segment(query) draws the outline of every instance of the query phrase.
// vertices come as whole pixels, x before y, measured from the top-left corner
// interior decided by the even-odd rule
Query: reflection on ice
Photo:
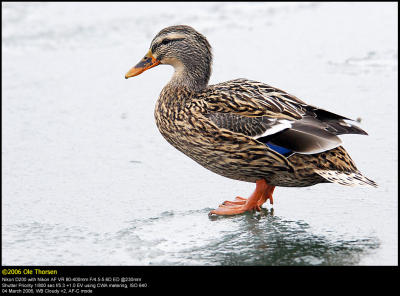
[[[350,265],[357,264],[361,256],[379,247],[379,242],[376,237],[364,238],[355,238],[351,240],[336,241],[323,235],[314,234],[309,229],[308,224],[300,221],[291,221],[282,219],[265,211],[260,215],[247,214],[242,217],[229,217],[235,219],[238,227],[235,232],[223,235],[200,249],[191,249],[184,253],[193,260],[199,260],[202,264],[233,265]]]

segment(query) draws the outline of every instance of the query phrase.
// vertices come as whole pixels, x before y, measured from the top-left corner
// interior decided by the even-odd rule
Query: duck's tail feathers
[[[372,180],[369,179],[364,176],[359,172],[348,172],[342,171],[330,170],[314,169],[315,173],[316,173],[330,182],[348,186],[367,186],[378,187],[377,183]]]

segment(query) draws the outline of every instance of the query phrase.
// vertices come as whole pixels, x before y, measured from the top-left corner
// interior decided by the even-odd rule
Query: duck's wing
[[[366,134],[366,132],[350,122],[350,119],[307,104],[296,97],[281,90],[262,83],[243,79],[238,79],[210,86],[203,97],[209,111],[203,115],[220,128],[224,128],[254,138],[280,153],[288,155],[294,152],[306,154],[313,154],[329,150],[339,146],[342,142],[338,136],[342,134]],[[276,150],[274,146],[285,148],[282,150]]]

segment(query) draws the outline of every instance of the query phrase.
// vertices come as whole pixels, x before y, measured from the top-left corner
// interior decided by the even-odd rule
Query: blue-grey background
[[[398,53],[397,42],[397,3],[136,3],[3,3],[2,11],[2,264],[9,265],[353,265],[398,265],[397,136]],[[239,195],[246,197],[254,190],[254,184],[229,180],[206,170],[168,144],[159,133],[154,122],[153,110],[158,94],[174,72],[170,66],[160,66],[126,81],[123,75],[144,56],[154,35],[163,28],[175,24],[191,25],[206,36],[213,47],[214,60],[211,84],[241,77],[261,81],[285,90],[307,102],[351,118],[361,118],[361,125],[370,136],[347,135],[343,137],[344,145],[362,172],[379,184],[379,188],[350,188],[333,184],[324,184],[306,188],[279,188],[275,190],[273,212],[270,205],[261,213],[211,219],[206,214],[221,202]]]

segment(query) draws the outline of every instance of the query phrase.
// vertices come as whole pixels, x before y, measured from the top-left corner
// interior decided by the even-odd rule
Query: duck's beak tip
[[[128,71],[125,75],[125,79],[136,76],[147,70],[160,64],[160,61],[155,58],[152,54],[151,50],[149,50],[149,51],[141,61],[135,66]]]

